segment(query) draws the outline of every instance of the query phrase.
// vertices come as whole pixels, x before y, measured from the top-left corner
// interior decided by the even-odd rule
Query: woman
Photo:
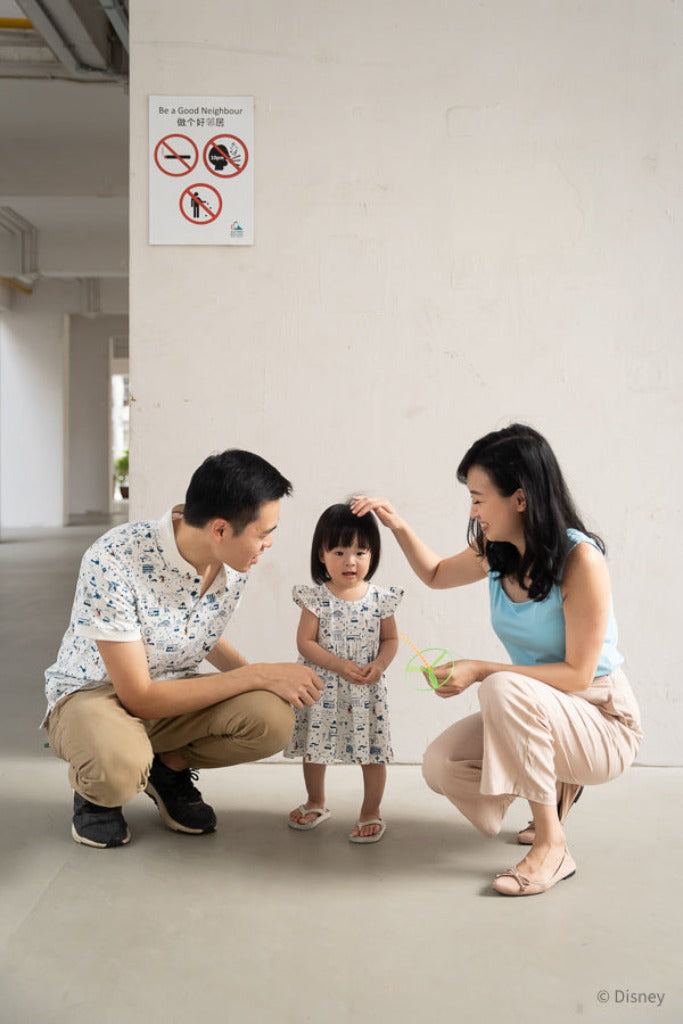
[[[621,666],[604,543],[584,528],[550,446],[539,433],[526,425],[516,424],[485,436],[472,446],[457,469],[458,480],[468,486],[472,502],[467,549],[443,560],[421,541],[385,498],[356,497],[352,510],[360,516],[372,510],[394,534],[414,572],[429,588],[442,589],[471,584],[488,577],[493,627],[514,663],[510,665],[462,659],[437,668],[438,697],[449,699],[478,681],[481,712],[463,719],[442,733],[425,752],[423,771],[430,788],[448,797],[484,835],[497,835],[508,807],[517,796],[528,800],[533,818],[517,839],[532,846],[521,862],[494,879],[495,890],[513,896],[538,894],[575,873],[576,866],[567,848],[562,822],[585,785],[602,783],[618,776],[632,763],[642,738],[637,704]]]

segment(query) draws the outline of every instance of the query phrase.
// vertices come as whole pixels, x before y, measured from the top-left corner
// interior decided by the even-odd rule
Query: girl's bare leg
[[[307,800],[303,806],[307,808],[325,808],[325,773],[326,765],[303,761],[303,768],[304,780],[307,793]],[[289,814],[290,819],[297,824],[307,824],[316,819],[316,814],[306,814],[302,815],[298,807]]]
[[[360,821],[381,817],[380,808],[386,782],[386,764],[367,764],[362,766],[364,786],[364,797],[359,817]],[[365,837],[376,834],[381,830],[379,825],[368,825],[360,827],[356,825],[352,831],[352,835]]]

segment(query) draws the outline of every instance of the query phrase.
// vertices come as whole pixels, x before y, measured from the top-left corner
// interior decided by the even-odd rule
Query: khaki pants
[[[294,716],[291,707],[279,697],[266,691],[255,691],[239,695],[193,713],[159,720],[142,720],[129,714],[120,703],[110,683],[96,689],[80,691],[61,700],[50,713],[47,725],[50,747],[61,758],[69,763],[69,780],[73,789],[95,804],[109,807],[122,805],[145,788],[154,754],[177,750],[183,755],[189,768],[214,768],[258,760],[283,750],[293,732]]]
[[[505,813],[516,797],[547,805],[556,804],[558,781],[586,785],[603,783],[620,775],[634,760],[642,736],[637,706],[624,672],[618,671],[595,680],[591,687],[579,693],[565,693],[529,677],[506,671],[495,672],[479,685],[480,712],[463,719],[442,733],[425,751],[422,773],[431,789],[447,797],[484,835],[495,835],[500,831]]]

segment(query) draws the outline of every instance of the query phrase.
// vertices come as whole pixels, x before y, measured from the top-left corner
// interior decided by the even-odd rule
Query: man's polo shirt
[[[172,523],[173,509],[158,521],[134,522],[116,527],[99,538],[83,555],[70,622],[61,644],[56,663],[45,672],[48,712],[64,697],[79,690],[96,688],[110,682],[95,641],[144,641],[151,679],[178,678],[196,672],[200,663],[220,639],[241,597],[248,576],[224,565],[207,591],[200,597],[201,581],[194,567],[184,560],[177,548]]]

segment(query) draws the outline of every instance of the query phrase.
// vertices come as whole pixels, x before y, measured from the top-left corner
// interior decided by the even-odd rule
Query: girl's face
[[[370,548],[359,546],[357,537],[353,537],[353,545],[346,547],[337,547],[330,549],[321,549],[319,556],[330,578],[329,582],[336,588],[340,590],[349,590],[363,581],[369,570],[371,559],[371,553]]]
[[[512,543],[523,552],[525,544],[524,537],[523,515],[526,505],[524,493],[520,488],[508,497],[502,495],[489,475],[483,468],[474,465],[467,475],[467,486],[471,496],[470,518],[477,521],[486,540]]]

